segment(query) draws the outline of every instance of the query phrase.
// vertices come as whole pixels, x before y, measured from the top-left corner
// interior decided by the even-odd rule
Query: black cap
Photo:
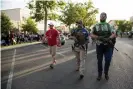
[[[104,12],[103,11],[100,15],[100,19],[105,20],[107,19],[107,14]]]

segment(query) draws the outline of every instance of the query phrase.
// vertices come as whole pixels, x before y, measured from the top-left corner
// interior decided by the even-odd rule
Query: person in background
[[[60,42],[59,35],[58,31],[54,28],[54,24],[53,23],[49,23],[51,24],[47,24],[49,25],[49,29],[44,36],[43,40],[44,39],[47,39],[48,45],[50,49],[50,53],[52,57],[52,59],[53,59],[51,64],[50,67],[51,68],[53,69],[54,68],[54,64],[56,64],[56,58],[55,60],[57,46],[61,45],[56,42]]]

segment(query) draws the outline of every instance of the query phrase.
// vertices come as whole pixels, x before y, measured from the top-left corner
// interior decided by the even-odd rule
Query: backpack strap
[[[99,26],[99,31],[102,31],[102,27],[100,23]]]
[[[108,32],[111,34],[111,29],[109,23],[107,23]]]

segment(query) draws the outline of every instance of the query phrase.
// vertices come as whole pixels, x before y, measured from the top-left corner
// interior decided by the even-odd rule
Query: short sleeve
[[[110,26],[111,30],[111,33],[115,33],[116,35],[116,31],[114,27],[112,26]]]
[[[60,32],[59,31],[55,29],[56,36],[58,37]]]
[[[111,25],[107,23],[108,29],[110,32],[111,33],[115,33],[115,31],[113,27],[112,25],[111,27]]]
[[[87,34],[85,34],[87,38],[89,35],[89,33],[87,29],[84,29],[86,33]]]
[[[72,37],[75,33],[77,31],[74,29],[72,29],[71,34]]]
[[[48,36],[49,29],[45,34],[44,36]]]
[[[60,33],[57,31],[57,35],[58,37]]]

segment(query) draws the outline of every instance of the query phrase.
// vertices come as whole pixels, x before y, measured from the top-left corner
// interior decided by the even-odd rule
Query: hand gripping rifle
[[[118,53],[126,55],[129,59],[132,59],[128,54],[120,51],[114,46],[112,46]],[[110,45],[114,45],[112,41],[112,39],[108,39],[108,44]]]

